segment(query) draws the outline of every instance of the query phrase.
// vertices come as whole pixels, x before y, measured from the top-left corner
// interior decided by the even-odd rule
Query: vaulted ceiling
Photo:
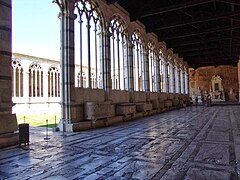
[[[240,0],[107,0],[107,4],[117,3],[129,12],[131,21],[139,20],[141,22],[146,26],[147,33],[154,32],[158,37],[160,41],[164,41],[167,43],[167,47],[173,49],[174,53],[178,53],[181,58],[182,56],[187,63],[194,68],[213,65],[213,66],[224,65],[236,65],[238,61],[240,53]]]

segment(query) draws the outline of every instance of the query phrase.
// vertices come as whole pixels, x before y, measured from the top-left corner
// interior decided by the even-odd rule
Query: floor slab
[[[75,133],[65,133],[49,131],[48,137],[50,137],[49,141],[43,140],[46,136],[45,128],[30,127],[30,145],[22,148],[16,146],[0,149],[0,179],[92,179],[153,179],[185,179],[189,180],[204,179],[240,179],[240,118],[240,106],[213,106],[211,107],[189,107],[185,109],[176,110],[128,122],[109,127]]]

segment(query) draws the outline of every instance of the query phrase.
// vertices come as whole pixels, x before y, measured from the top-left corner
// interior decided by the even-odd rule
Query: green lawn
[[[43,114],[39,115],[31,115],[21,116],[23,115],[17,116],[18,125],[19,124],[24,123],[24,119],[25,119],[25,123],[27,123],[31,126],[44,127],[46,127],[46,120],[48,120],[48,127],[53,128],[55,127],[55,118],[56,120],[56,124],[58,124],[60,119],[60,114]]]

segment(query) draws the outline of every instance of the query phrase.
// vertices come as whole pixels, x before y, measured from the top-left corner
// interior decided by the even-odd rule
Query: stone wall
[[[205,67],[201,67],[195,70],[191,68],[189,70],[189,82],[190,96],[194,96],[196,94],[200,91],[209,93],[211,86],[211,78],[215,75],[219,75],[222,79],[222,85],[225,92],[226,97],[226,101],[237,101],[238,98],[237,98],[239,90],[238,79],[238,71],[237,67],[231,66],[224,65],[216,67],[212,66]],[[231,87],[233,90],[233,92],[231,92]]]
[[[17,130],[16,116],[12,114],[12,105],[13,107],[12,98],[12,92],[11,83],[12,85],[11,78],[12,80],[11,74],[12,68],[11,70],[12,48],[12,37],[11,30],[12,26],[11,11],[11,0],[5,0],[0,3],[0,127],[1,125],[0,132],[0,147],[11,145],[18,143],[18,134],[12,133]]]

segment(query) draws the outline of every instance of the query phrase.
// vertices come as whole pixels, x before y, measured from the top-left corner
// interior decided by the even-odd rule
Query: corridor
[[[48,142],[44,140],[45,134],[45,128],[41,129],[31,128],[31,140],[29,148],[25,148],[11,147],[0,150],[0,179],[79,179],[87,179],[91,180],[96,179],[108,180],[115,179],[165,179],[163,180],[176,179],[196,180],[203,179],[216,180],[239,179],[240,175],[240,110],[239,106],[221,106],[205,107],[203,106],[195,107],[171,111],[153,116],[119,124],[111,127],[75,133],[68,133],[64,135],[59,132],[50,133],[50,139]]]

